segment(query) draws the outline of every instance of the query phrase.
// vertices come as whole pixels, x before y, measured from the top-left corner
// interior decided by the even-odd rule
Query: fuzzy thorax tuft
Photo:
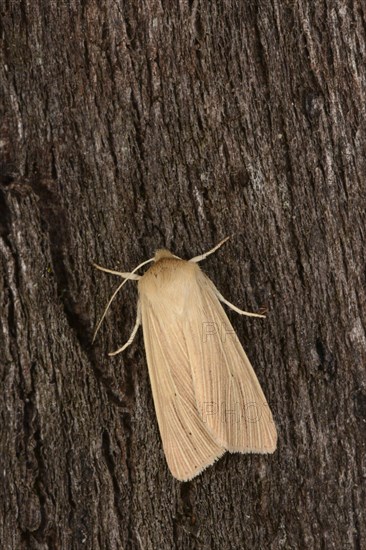
[[[154,261],[157,262],[162,259],[165,258],[176,258],[169,250],[165,249],[161,249],[157,250],[154,257]]]

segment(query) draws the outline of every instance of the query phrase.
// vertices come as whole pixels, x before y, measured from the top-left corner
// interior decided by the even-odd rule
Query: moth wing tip
[[[244,454],[272,454],[276,451],[277,447],[277,444],[275,447],[267,448],[255,448],[251,449],[247,448],[231,448],[227,451],[231,454],[237,453]]]
[[[185,482],[190,481],[202,473],[206,469],[211,466],[224,455],[227,450],[226,448],[222,448],[219,453],[213,455],[206,461],[202,464],[196,467],[190,472],[186,474],[182,475],[175,473],[171,470],[171,472],[174,478],[181,482]]]

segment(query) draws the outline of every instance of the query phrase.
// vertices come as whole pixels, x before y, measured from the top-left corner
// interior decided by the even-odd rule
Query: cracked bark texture
[[[199,0],[168,3],[157,0],[89,0],[81,3],[7,0],[1,5],[1,72],[0,297],[1,319],[0,348],[0,540],[2,549],[244,549],[365,548],[366,541],[364,505],[366,412],[365,260],[366,14],[363,0],[203,2]],[[181,484],[172,478],[165,463],[153,407],[141,332],[127,352],[111,360],[106,354],[128,339],[136,313],[136,285],[129,282],[114,304],[93,347],[91,343],[93,328],[117,281],[92,269],[91,261],[128,271],[163,245],[185,258],[204,252],[230,233],[234,237],[202,266],[227,299],[248,310],[269,309],[265,322],[228,313],[249,355],[273,411],[279,431],[279,448],[273,456],[227,455],[191,482]]]

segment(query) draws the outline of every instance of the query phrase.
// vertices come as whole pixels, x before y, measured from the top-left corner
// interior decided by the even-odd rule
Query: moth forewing
[[[214,438],[207,425],[203,422],[197,407],[189,358],[183,336],[186,303],[192,281],[192,272],[195,266],[181,260],[160,259],[139,281],[139,291],[141,307],[143,332],[149,373],[157,418],[166,458],[172,474],[179,480],[188,480],[195,476],[221,456],[226,451]]]
[[[129,340],[118,352],[126,348],[132,342],[141,318],[150,379],[159,428],[166,458],[173,476],[180,480],[188,480],[198,474],[226,451],[270,453],[276,449],[277,435],[271,412],[254,371],[219,300],[241,314],[260,316],[242,311],[225,300],[210,280],[196,264],[220,247],[226,239],[210,251],[189,261],[183,260],[165,250],[157,250],[153,265],[138,279],[139,301],[137,320]],[[119,273],[129,279],[137,268],[131,274]]]
[[[191,356],[192,373],[196,399],[200,404],[202,416],[218,442],[231,452],[247,452],[270,453],[276,449],[277,435],[276,430],[268,404],[252,367],[227,316],[218,299],[213,283],[200,270],[195,291],[190,294],[190,307],[186,311],[192,311],[195,303],[195,311],[189,315],[190,322],[185,326],[190,327],[192,338],[185,337]],[[199,330],[201,335],[201,344],[195,335]]]

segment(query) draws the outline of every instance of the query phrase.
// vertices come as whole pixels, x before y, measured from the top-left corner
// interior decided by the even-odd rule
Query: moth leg
[[[197,263],[207,258],[207,256],[208,256],[213,253],[223,245],[230,237],[231,236],[227,237],[221,241],[213,248],[207,252],[199,256],[197,256],[189,260],[190,262]]]
[[[113,294],[108,303],[98,324],[95,330],[93,337],[92,342],[94,342],[95,338],[104,319],[106,315],[111,304],[118,293],[125,284],[130,278],[130,277],[127,278],[123,280],[123,281],[118,287]]]
[[[93,263],[92,265],[99,270],[116,275],[117,275],[125,279],[139,280],[141,276],[133,273],[121,272],[116,271],[108,269],[98,265],[98,264]]]
[[[133,341],[137,332],[138,329],[141,323],[141,315],[140,304],[138,303],[137,311],[137,315],[135,325],[129,339],[128,340],[123,346],[114,352],[108,353],[109,356],[114,356],[125,350]]]
[[[96,335],[98,332],[102,322],[111,304],[118,293],[128,280],[138,280],[141,276],[137,275],[135,272],[143,266],[155,260],[152,258],[141,263],[134,269],[130,273],[118,272],[104,268],[96,264],[93,264],[97,269],[121,276],[124,279],[113,294],[109,301],[99,322],[94,333],[92,342],[94,342]]]
[[[219,300],[228,306],[233,310],[242,315],[244,315],[252,317],[265,318],[265,315],[258,314],[249,312],[247,312],[238,308],[234,305],[225,299],[215,287],[215,293]]]

